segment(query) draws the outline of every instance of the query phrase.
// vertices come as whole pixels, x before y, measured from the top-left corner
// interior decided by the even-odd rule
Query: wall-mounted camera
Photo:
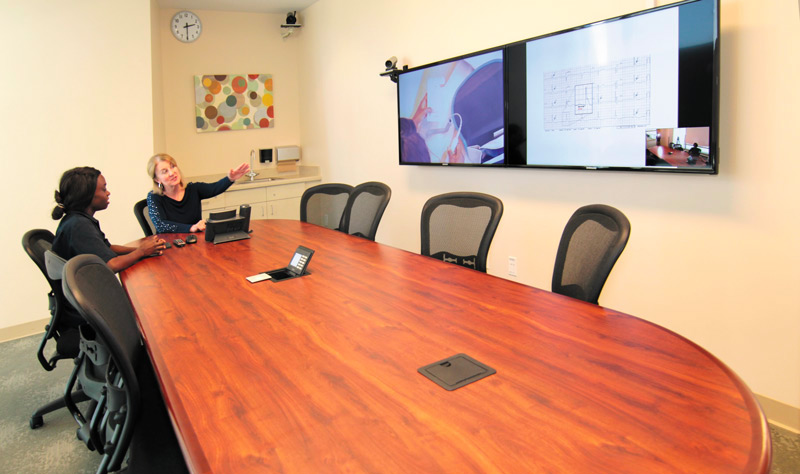
[[[297,14],[296,10],[292,12],[288,12],[286,18],[285,23],[280,26],[283,31],[282,38],[285,38],[291,35],[296,28],[300,28],[302,25],[298,21]]]
[[[392,81],[396,83],[398,82],[399,71],[397,67],[397,62],[398,60],[396,56],[392,56],[385,61],[385,71],[379,75],[382,76],[389,76]],[[404,71],[408,69],[408,65],[404,65],[402,70]]]

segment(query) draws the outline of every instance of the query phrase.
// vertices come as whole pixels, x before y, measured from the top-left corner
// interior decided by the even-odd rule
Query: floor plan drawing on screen
[[[650,123],[650,99],[651,81],[650,56],[636,56],[599,66],[584,66],[545,72],[543,79],[543,122],[545,131],[559,131],[613,127],[617,128],[644,127]]]

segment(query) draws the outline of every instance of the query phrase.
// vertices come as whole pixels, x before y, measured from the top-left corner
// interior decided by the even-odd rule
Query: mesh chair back
[[[111,471],[118,469],[127,451],[133,432],[133,422],[139,414],[140,402],[140,389],[135,369],[143,355],[143,348],[140,335],[133,311],[126,294],[116,276],[99,257],[92,255],[80,255],[69,260],[64,267],[62,284],[66,298],[79,311],[93,331],[92,335],[107,351],[110,356],[108,364],[114,367],[105,371],[107,379],[113,374],[119,374],[115,379],[105,380],[108,387],[108,410],[118,409],[117,413],[109,418],[116,427],[118,438],[104,440],[103,446],[106,456],[103,462]],[[82,363],[89,364],[91,357],[86,356]],[[94,431],[92,436],[99,436]]]
[[[145,235],[145,237],[150,236],[155,234],[155,227],[152,222],[149,215],[149,211],[147,205],[147,199],[142,200],[137,202],[134,206],[134,213]]]
[[[341,230],[349,234],[359,236],[374,241],[379,223],[391,197],[391,189],[385,184],[378,182],[366,182],[355,187],[349,197],[345,209],[345,213],[343,217]]]
[[[489,248],[503,212],[503,204],[498,198],[486,194],[466,192],[456,192],[435,196],[429,199],[423,207],[421,218],[421,254],[452,263],[485,272]]]
[[[306,222],[337,230],[341,228],[341,222],[348,199],[353,187],[349,185],[341,183],[327,183],[311,187],[305,190],[301,199],[300,218],[301,222]]]
[[[626,216],[618,210],[609,206],[596,204],[579,208],[570,218],[562,235],[557,253],[552,283],[552,291],[561,294],[592,303],[597,304],[599,296],[611,270],[627,244],[630,233],[630,224]]]

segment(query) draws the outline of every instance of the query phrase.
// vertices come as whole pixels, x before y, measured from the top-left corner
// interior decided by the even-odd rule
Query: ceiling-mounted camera
[[[302,25],[298,22],[297,13],[298,12],[294,11],[292,12],[288,12],[286,18],[285,23],[281,25],[282,32],[282,38],[286,38],[291,35],[295,28],[300,28]]]

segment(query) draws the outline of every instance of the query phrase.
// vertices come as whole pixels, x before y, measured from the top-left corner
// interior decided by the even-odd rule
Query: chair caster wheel
[[[29,424],[31,429],[36,429],[42,426],[43,426],[43,417],[39,416],[35,416],[30,418]]]

